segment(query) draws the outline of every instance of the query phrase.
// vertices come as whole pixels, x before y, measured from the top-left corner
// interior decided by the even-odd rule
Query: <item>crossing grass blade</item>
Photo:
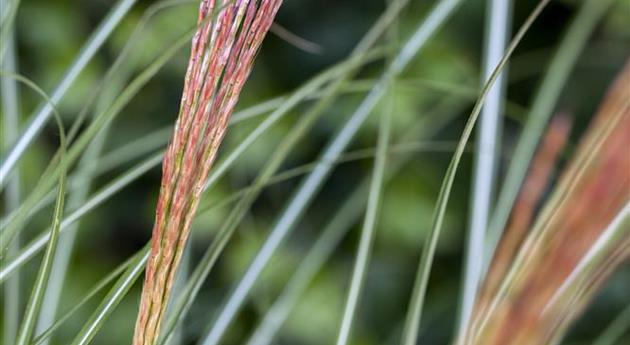
[[[436,205],[431,231],[426,239],[413,288],[411,298],[403,332],[402,343],[406,345],[413,345],[417,342],[421,318],[428,282],[438,240],[441,232],[446,210],[456,173],[465,147],[470,137],[478,116],[481,111],[485,98],[497,79],[507,62],[525,34],[549,2],[549,0],[542,0],[532,12],[516,34],[503,57],[487,81],[476,104],[467,122],[457,148],[445,175],[441,186]]]

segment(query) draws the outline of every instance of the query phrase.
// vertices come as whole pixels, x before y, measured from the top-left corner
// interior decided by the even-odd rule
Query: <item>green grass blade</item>
[[[368,206],[361,234],[357,256],[342,322],[337,343],[339,345],[347,344],[363,283],[365,279],[366,272],[374,236],[376,224],[376,220],[381,201],[385,167],[390,133],[390,114],[385,111],[379,129],[379,135],[376,159],[368,197]]]
[[[37,323],[35,334],[39,334],[53,323],[61,297],[62,290],[73,249],[77,231],[78,223],[75,223],[66,230],[65,236],[59,238],[56,251],[52,261],[52,266],[50,270],[50,277],[44,289],[43,304]],[[92,171],[83,167],[78,172],[83,175],[85,180],[83,186],[75,193],[70,195],[68,202],[68,207],[74,208],[78,207],[84,203],[89,191]],[[106,132],[101,132],[86,152],[84,159],[98,159],[99,152],[104,144]]]
[[[337,345],[344,345],[348,343],[359,300],[367,274],[367,270],[374,240],[377,223],[377,218],[381,201],[390,138],[391,126],[391,114],[393,110],[393,98],[389,97],[386,108],[381,116],[379,126],[376,158],[373,165],[373,170],[368,193],[367,210],[365,214],[355,261],[345,306],[337,339]],[[395,36],[398,22],[394,22],[387,32],[392,45],[397,44]],[[388,88],[393,89],[394,82],[393,77]],[[390,63],[396,57],[389,55]]]
[[[497,207],[492,217],[488,232],[487,255],[484,259],[486,268],[491,259],[499,239],[509,217],[512,207],[539,141],[552,114],[557,101],[563,89],[578,58],[595,26],[615,0],[586,0],[582,6],[559,46],[548,67],[547,72],[538,90],[530,109],[525,127],[512,156],[505,180],[497,202]]]
[[[75,60],[66,72],[64,76],[51,95],[51,99],[53,104],[60,102],[81,72],[110,35],[118,24],[128,12],[137,0],[120,0],[106,17],[83,47]],[[53,113],[50,103],[46,103],[41,107],[33,115],[26,130],[20,136],[19,140],[5,157],[0,168],[0,188],[4,187],[4,181],[28,147],[42,129]]]
[[[147,247],[144,247],[138,254],[119,266],[99,282],[78,302],[67,312],[61,317],[50,327],[34,340],[34,344],[39,344],[49,338],[54,331],[58,329],[61,325],[97,293],[110,283],[124,270],[131,266],[138,256],[144,255],[148,253]],[[398,152],[406,154],[419,151],[426,151],[427,146],[432,151],[432,146],[428,145],[411,145],[413,148],[407,147],[410,145],[401,145],[399,151],[390,151],[390,153],[394,153]],[[352,154],[337,162],[330,163],[336,164],[353,160],[373,157],[374,153],[366,154],[362,151]],[[298,176],[294,173],[288,174],[286,172],[278,175],[272,179],[274,183],[286,180],[291,177]],[[290,170],[298,170],[302,173],[307,172],[317,164],[311,163],[299,168]],[[363,196],[367,190],[367,180],[361,194],[354,197],[355,201],[365,202]],[[243,190],[235,192],[235,195],[242,194]],[[336,224],[334,229],[338,229],[339,224]],[[357,217],[360,211],[356,210]],[[217,207],[225,203],[218,205],[214,205]],[[344,211],[344,216],[348,215]],[[396,147],[394,144],[392,148]],[[333,232],[332,230],[327,232]]]
[[[135,255],[132,261],[122,276],[120,277],[99,306],[94,312],[71,343],[73,345],[88,345],[120,302],[126,295],[129,290],[134,284],[144,270],[145,265],[149,255],[148,246],[145,246],[145,248]]]
[[[161,148],[163,150],[167,143],[172,131],[172,126],[170,125],[152,132],[136,140],[121,146],[103,155],[103,157],[96,161],[87,163],[88,167],[95,170],[95,176],[99,176],[112,171],[147,154],[155,153],[155,151]],[[278,97],[271,100],[263,102],[235,113],[231,125],[262,115],[267,112],[270,107],[278,104]],[[54,193],[51,192],[40,200],[29,212],[29,217],[54,201]],[[67,189],[71,192],[77,189],[79,185],[79,177],[74,174],[68,178],[68,185]],[[1,223],[5,224],[9,220],[16,216],[13,212],[12,214],[4,218]]]
[[[322,105],[330,101],[331,94],[327,93],[320,100],[289,134],[281,144],[272,159],[259,175],[255,184],[256,188],[247,193],[229,215],[227,220],[219,231],[216,238],[193,273],[186,288],[171,311],[161,339],[160,344],[167,342],[176,325],[181,320],[191,304],[200,287],[211,268],[247,210],[260,191],[260,186],[265,185],[279,167],[294,145],[307,131],[308,127],[321,113],[324,108]],[[217,180],[217,175],[222,173],[220,166],[210,178],[207,187]],[[359,58],[353,58],[345,62],[350,66],[365,60]],[[294,96],[300,95],[300,90],[294,92]],[[347,66],[344,73],[348,73]],[[338,81],[335,85],[339,86]]]
[[[136,140],[121,146],[105,154],[101,159],[92,163],[95,167],[95,175],[100,176],[147,154],[153,153],[158,149],[165,147],[172,131],[172,126],[169,125],[148,134]],[[448,93],[461,99],[477,99],[477,90],[472,87],[420,79],[406,80],[402,79],[397,82],[398,88],[408,91],[419,91],[420,87]],[[289,97],[281,96],[267,100],[235,113],[230,121],[230,125],[235,125],[262,115],[281,106]],[[361,93],[369,91],[375,79],[365,79],[346,83],[348,84],[339,91],[343,93]],[[33,215],[54,201],[54,193],[50,192],[31,209],[29,216]],[[518,121],[524,113],[520,106],[508,101],[507,115]],[[69,175],[67,191],[72,192],[79,186],[77,175]],[[307,96],[304,100],[319,100],[326,96],[324,92],[319,90]],[[4,224],[15,216],[15,212],[0,220]]]
[[[402,344],[409,345],[414,345],[417,341],[426,290],[436,248],[439,237],[456,172],[465,148],[483,104],[485,98],[517,46],[525,34],[550,0],[541,0],[516,34],[503,57],[486,83],[478,100],[467,122],[457,148],[445,175],[439,194],[433,219],[433,223],[430,233],[425,242],[414,285],[402,337]]]
[[[20,112],[19,91],[16,81],[12,78],[1,78],[1,95],[3,116],[3,147],[7,148],[16,140],[16,136],[18,132],[19,116]],[[3,290],[4,303],[3,316],[4,316],[3,339],[5,344],[11,344],[15,341],[19,325],[20,311],[20,279],[18,274],[8,282]],[[7,189],[4,197],[6,213],[11,212],[19,208],[21,196],[21,187],[20,170],[17,168],[14,174],[7,183]],[[14,33],[8,36],[6,41],[1,41],[7,46],[6,55],[2,68],[12,73],[17,73],[17,65],[15,47],[15,40]],[[19,248],[20,244],[20,239],[16,238],[10,247],[8,251],[10,255],[15,255]]]
[[[467,243],[459,319],[459,328],[460,332],[466,328],[471,316],[474,303],[482,275],[485,235],[494,197],[498,158],[500,151],[500,130],[505,102],[507,71],[498,76],[496,84],[489,92],[479,119],[478,136],[476,141],[477,153],[474,164],[473,181]],[[511,2],[502,0],[487,0],[484,61],[484,78],[488,78],[503,55],[508,37],[510,33],[509,24],[511,16]]]
[[[143,35],[152,20],[162,12],[173,7],[189,4],[194,0],[162,0],[154,3],[145,10],[125,44],[108,70],[103,78],[92,90],[85,103],[83,108],[76,117],[69,131],[68,138],[72,141],[79,132],[85,121],[89,113],[91,108],[97,101],[101,99],[101,95],[108,86],[117,79],[122,79],[126,80],[126,75],[130,73],[134,69],[136,62],[136,58],[132,53],[134,48],[139,47],[145,39]],[[102,109],[101,114],[108,109]]]
[[[16,340],[16,345],[25,345],[29,344],[32,338],[36,321],[41,309],[41,305],[46,285],[50,275],[52,263],[55,253],[61,220],[64,208],[65,192],[66,172],[62,170],[59,179],[57,199],[55,205],[50,235],[51,239],[48,246],[35,281],[23,318]],[[59,129],[61,160],[65,160],[66,146],[66,137],[61,118],[50,98],[35,84],[29,80],[19,75],[12,75],[4,74],[5,77],[11,77],[23,83],[32,89],[48,102],[52,104],[51,107]]]
[[[81,208],[75,210],[63,220],[60,233],[64,233],[65,229],[86,214],[100,205],[148,171],[156,167],[161,161],[161,153],[156,153],[138,164],[122,174],[93,195],[83,204]],[[47,230],[28,245],[18,254],[5,262],[0,272],[0,284],[9,278],[17,269],[34,257],[46,244],[49,238]],[[293,169],[294,171],[285,172],[279,175],[287,175],[281,180],[310,171],[315,167],[312,163],[304,166]],[[267,184],[259,184],[239,192],[235,193],[235,197],[240,197],[247,192],[254,189],[263,187]],[[319,161],[314,164],[329,164],[346,160],[341,158],[333,161]],[[419,149],[441,149],[438,147],[428,147],[423,142]],[[357,152],[362,157],[367,157],[373,154],[371,151],[366,154]],[[405,146],[398,150],[394,144],[392,154],[396,151],[406,150]],[[275,176],[268,182],[280,181],[279,176]],[[249,109],[257,108],[255,107],[243,110],[242,114],[250,113]],[[203,212],[207,206],[200,205],[200,212]],[[227,201],[234,200],[233,197],[228,197]],[[349,153],[347,156],[354,155]],[[425,124],[426,127],[431,124]]]

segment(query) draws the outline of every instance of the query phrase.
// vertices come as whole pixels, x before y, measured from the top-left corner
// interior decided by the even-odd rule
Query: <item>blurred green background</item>
[[[393,144],[415,143],[417,149],[392,152],[390,160],[406,162],[386,186],[369,272],[352,336],[353,345],[389,344],[396,340],[400,332],[424,238],[429,229],[440,183],[479,88],[483,46],[485,0],[468,0],[397,80],[388,98],[393,104]],[[327,67],[344,59],[385,8],[385,0],[286,0],[276,21],[291,32],[321,46],[321,53],[307,53],[273,34],[268,35],[239,103],[239,110],[291,91]],[[157,167],[82,219],[60,303],[60,313],[70,308],[94,283],[140,248],[150,237],[161,172]],[[23,0],[16,18],[19,72],[50,92],[88,37],[112,6],[112,1]],[[251,333],[324,227],[359,183],[370,176],[373,160],[369,157],[340,164],[279,252],[230,330],[224,344],[239,344]],[[266,187],[213,270],[183,327],[184,344],[193,343],[215,318],[217,311],[252,259],[301,179],[297,177]],[[585,48],[555,110],[575,118],[571,143],[576,144],[606,89],[630,53],[630,1],[621,1],[605,16]],[[472,154],[469,150],[458,173],[430,283],[421,336],[421,344],[446,344],[451,340],[456,322],[471,179]],[[282,329],[276,344],[332,344],[337,334],[361,226],[362,210],[352,227],[318,275]],[[525,37],[510,65],[500,173],[500,179],[539,81],[556,46],[582,1],[553,1]],[[187,46],[151,80],[116,119],[106,137],[104,155],[141,137],[172,124],[176,118],[188,54]],[[68,128],[99,84],[153,1],[139,1],[58,106]],[[138,40],[133,43],[125,64],[128,76],[117,81],[124,84],[196,22],[197,0],[160,12],[149,21]],[[282,120],[252,147],[217,185],[207,193],[204,201],[215,205],[251,183],[271,153],[308,107],[308,101]],[[616,274],[567,338],[565,344],[588,344],[630,300],[630,271],[626,265]],[[281,170],[287,170],[316,160],[321,149],[362,100],[366,88],[359,83],[335,102],[292,154]],[[58,145],[58,132],[52,121],[19,164],[23,193],[32,189]],[[140,284],[136,285],[92,344],[129,344],[136,316]],[[189,265],[193,268],[230,210],[229,204],[198,214],[191,238]],[[413,1],[398,22],[395,34],[402,43],[435,1]],[[73,316],[56,334],[53,344],[68,344],[99,302],[97,297]],[[387,109],[384,101],[351,145],[350,151],[375,147],[379,114]],[[230,128],[218,159],[225,157],[264,117],[253,118]],[[50,225],[51,209],[47,207],[30,220],[22,244]],[[41,101],[38,95],[20,86],[21,127]],[[513,32],[519,27],[538,1],[514,1]],[[138,162],[139,158],[96,177],[91,190],[96,190]],[[40,257],[22,269],[23,305],[26,301]],[[383,59],[365,66],[358,78],[365,84],[382,73]],[[111,97],[105,92],[98,94],[101,108],[111,103]],[[160,136],[164,143],[170,132],[165,129]],[[383,45],[398,44],[391,36]],[[157,150],[157,146],[148,150],[142,158]]]

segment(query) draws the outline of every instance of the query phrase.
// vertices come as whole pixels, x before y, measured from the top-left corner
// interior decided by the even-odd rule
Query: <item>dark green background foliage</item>
[[[424,150],[391,153],[390,159],[410,158],[396,176],[386,185],[369,271],[353,334],[353,344],[385,344],[398,338],[425,234],[429,231],[439,185],[480,86],[484,25],[485,1],[471,0],[466,3],[396,81],[388,99],[393,100],[393,143],[425,142]],[[239,110],[275,96],[288,93],[325,68],[344,59],[384,9],[385,0],[287,0],[276,21],[294,33],[322,46],[321,54],[306,53],[272,34],[268,35],[239,103]],[[157,167],[82,219],[59,311],[69,309],[97,280],[140,248],[150,237],[161,173]],[[112,4],[108,1],[24,0],[17,17],[17,47],[20,72],[49,92]],[[256,286],[252,297],[231,328],[225,343],[239,344],[258,322],[330,218],[363,178],[370,176],[373,160],[366,158],[339,165]],[[269,186],[259,197],[212,272],[185,323],[185,339],[191,343],[208,327],[231,289],[247,267],[298,183],[298,177]],[[630,52],[630,2],[619,1],[593,34],[555,108],[575,119],[570,145],[575,145],[609,84]],[[456,319],[470,191],[472,156],[468,151],[458,172],[430,283],[421,338],[423,344],[445,344],[451,339]],[[337,333],[356,250],[362,214],[301,299],[276,341],[281,344],[331,344]],[[538,82],[580,1],[553,1],[523,40],[509,66],[509,87],[503,136],[500,179]],[[176,118],[188,54],[187,46],[140,92],[113,123],[103,151],[108,152],[172,123]],[[357,106],[368,84],[381,73],[385,60],[378,60],[360,71],[357,88],[340,96],[291,154],[282,171],[314,161],[327,141]],[[58,108],[69,127],[120,52],[151,1],[140,1],[89,65]],[[309,102],[300,106],[255,143],[222,180],[205,195],[206,202],[217,203],[250,184],[280,141],[306,110]],[[134,43],[126,64],[132,75],[141,70],[196,21],[196,1],[164,11],[150,21],[140,40]],[[567,344],[588,344],[628,301],[630,274],[627,267],[618,272],[568,338]],[[32,189],[58,144],[58,132],[51,122],[19,165],[24,192]],[[97,337],[93,344],[128,344],[136,317],[140,284],[136,285]],[[231,208],[232,203],[197,215],[191,239],[189,269],[198,261]],[[414,1],[399,20],[395,35],[403,42],[434,1]],[[380,113],[387,110],[383,101],[351,146],[351,150],[375,147]],[[72,339],[98,302],[98,298],[80,311],[58,331],[54,344],[63,344]],[[230,128],[218,159],[237,145],[263,118],[254,118]],[[30,219],[23,243],[49,226],[51,211],[49,207]],[[27,88],[21,88],[22,125],[41,99]],[[446,124],[430,135],[404,139],[411,128],[422,121]],[[538,1],[516,1],[513,18],[514,32]],[[132,166],[138,159],[96,177],[93,191]],[[31,261],[22,272],[22,283],[29,288],[40,260]],[[112,99],[103,92],[101,107],[110,104]],[[398,44],[390,37],[383,46]],[[572,150],[570,146],[562,160],[563,165]]]

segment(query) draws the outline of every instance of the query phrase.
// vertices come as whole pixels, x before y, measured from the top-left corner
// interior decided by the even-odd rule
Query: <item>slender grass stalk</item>
[[[216,344],[220,340],[231,321],[243,303],[254,283],[270,259],[276,249],[291,230],[331,171],[331,167],[327,165],[319,165],[305,179],[294,195],[275,225],[263,246],[254,259],[218,317],[212,328],[203,341],[204,345]],[[403,47],[385,73],[368,94],[359,107],[338,133],[329,143],[321,156],[321,161],[328,161],[336,159],[345,149],[385,92],[390,79],[402,72],[402,71],[460,2],[445,0],[439,3]],[[355,50],[362,49],[365,44],[360,44]],[[303,132],[304,127],[295,133]],[[288,150],[293,146],[289,146],[284,149]]]
[[[173,130],[173,126],[168,126],[155,131],[139,139],[126,144],[103,155],[98,161],[86,163],[86,168],[95,169],[94,176],[100,176],[136,159],[143,157],[144,155],[153,153],[160,148],[166,146]],[[251,118],[262,115],[266,112],[273,106],[277,105],[277,99],[273,99],[272,102],[267,101],[242,110],[234,114],[230,126]],[[38,204],[32,208],[29,216],[34,214],[54,201],[54,193],[50,192],[46,197],[42,198]],[[78,188],[78,176],[72,175],[69,177],[68,190],[73,191]],[[1,220],[3,224],[15,217],[15,212]],[[156,166],[161,162],[157,161],[152,167]],[[128,185],[124,184],[118,190]],[[126,180],[130,183],[134,180]],[[125,176],[124,172],[121,176]]]
[[[142,156],[154,152],[167,144],[173,129],[170,125],[150,133],[145,136],[124,145],[107,153],[100,159],[87,164],[95,170],[95,176],[100,176]],[[322,99],[323,95],[321,91],[312,88],[316,85],[320,87],[328,81],[336,78],[341,69],[347,63],[343,62],[329,69],[313,79],[314,84],[305,85],[300,97],[289,100],[289,97],[275,97],[234,113],[229,123],[230,126],[258,117],[269,111],[284,109],[280,114],[273,113],[277,116],[286,116],[299,102]],[[352,82],[341,91],[346,93],[364,92],[368,90],[372,84],[371,80]],[[29,217],[54,201],[54,193],[50,192],[37,203],[30,211]],[[268,128],[270,124],[266,122],[264,131],[255,130],[239,146],[241,155],[246,148]],[[68,180],[68,190],[72,192],[78,188],[78,177],[71,174]],[[448,84],[444,85],[431,83],[426,83],[427,87],[446,92]],[[215,168],[206,187],[211,186],[220,176]],[[15,217],[15,211],[1,220],[3,225]],[[470,97],[475,94],[471,88],[465,96]],[[291,101],[292,105],[286,107],[285,102]],[[374,58],[378,57],[378,51],[374,51]],[[369,63],[371,59],[366,59],[361,63]],[[226,161],[222,161],[219,165],[224,165]],[[408,87],[415,87],[412,82]],[[230,155],[238,156],[233,151]]]
[[[56,104],[60,102],[81,72],[110,35],[114,29],[129,11],[137,0],[120,0],[110,12],[88,40],[60,82],[51,94],[52,103]],[[49,103],[45,103],[32,115],[27,128],[20,136],[18,141],[10,151],[4,158],[0,167],[0,190],[4,185],[4,181],[28,147],[39,133],[54,112]]]
[[[88,165],[94,165],[95,177],[100,176],[142,156],[154,152],[168,142],[172,132],[172,126],[166,126],[109,152],[100,159]],[[474,88],[460,85],[426,80],[410,80],[400,79],[397,83],[396,89],[416,92],[426,88],[451,94],[455,90],[455,96],[467,99],[476,99],[476,92]],[[235,113],[230,120],[230,126],[235,125],[247,120],[263,115],[267,112],[281,107],[284,101],[288,101],[288,97],[281,96],[270,99]],[[369,91],[374,82],[373,79],[351,81],[339,92],[348,93],[360,93]],[[33,215],[54,201],[54,193],[50,192],[43,198],[30,211],[29,216]],[[519,114],[523,114],[524,110],[516,104],[508,101],[506,114],[517,121],[521,118]],[[302,101],[311,100],[318,100],[325,96],[321,90],[309,91],[305,90]],[[69,175],[67,191],[72,192],[79,187],[77,175]],[[9,215],[4,217],[0,222],[4,224],[15,216],[15,211]],[[337,75],[324,72],[330,79],[335,79]],[[211,175],[215,181],[218,177],[215,169]],[[334,66],[330,71],[337,70]],[[370,59],[363,62],[368,63]],[[208,187],[213,183],[209,182]]]
[[[380,124],[378,134],[377,155],[373,165],[373,170],[369,187],[367,209],[365,214],[355,262],[337,339],[337,345],[346,345],[351,337],[351,332],[358,306],[361,292],[367,275],[369,259],[371,254],[377,224],[377,220],[382,194],[391,127],[391,115],[394,111],[394,104],[393,97],[390,93],[380,119]],[[391,45],[395,47],[397,43],[397,21],[394,21],[386,33]],[[390,91],[394,89],[395,78],[391,78],[389,87]],[[387,62],[391,64],[395,57],[391,52]],[[386,4],[391,5],[391,1],[387,0]]]
[[[66,234],[60,239],[59,248],[55,256],[51,277],[45,293],[42,312],[38,321],[37,330],[38,334],[53,324],[66,275],[66,271],[72,254],[76,235],[79,226],[78,222],[65,229]],[[96,115],[102,113],[115,98],[122,88],[123,84],[130,74],[133,63],[127,58],[128,50],[138,38],[139,34],[151,18],[161,10],[173,5],[181,4],[181,1],[162,1],[153,5],[146,11],[122,52],[104,79],[107,83],[107,87],[101,92],[100,88],[94,89],[94,94],[100,93],[95,110]],[[71,195],[68,204],[69,209],[75,209],[80,207],[85,203],[91,186],[92,178],[96,177],[97,173],[94,162],[98,162],[109,131],[110,124],[106,124],[96,136],[93,142],[88,146],[79,163],[79,169],[70,181],[70,186],[77,188]],[[89,100],[74,123],[73,130],[79,127],[91,106],[93,100]],[[125,65],[118,62],[125,59]],[[44,344],[49,342],[45,339]]]
[[[287,29],[276,23],[271,25],[270,31],[277,36],[297,48],[309,53],[314,54],[323,54],[323,47],[313,42],[307,40],[293,33]]]
[[[160,12],[173,6],[180,5],[191,1],[171,0],[156,2],[146,10],[117,59],[106,75],[103,83],[107,85],[102,91],[100,87],[94,90],[92,98],[88,101],[73,125],[73,132],[79,128],[96,98],[95,95],[100,94],[95,110],[96,115],[104,112],[112,101],[113,102],[131,73],[134,63],[133,58],[128,58],[129,51],[134,44],[141,39],[141,34],[150,20]],[[65,229],[66,234],[62,238],[59,245],[60,248],[55,257],[51,280],[46,290],[46,295],[44,301],[44,308],[38,324],[38,333],[53,323],[65,276],[67,266],[73,251],[74,241],[79,224],[78,222]],[[92,178],[97,176],[98,172],[95,163],[100,161],[99,157],[103,148],[110,125],[108,122],[101,130],[87,148],[81,159],[77,173],[70,180],[71,189],[76,189],[70,198],[68,205],[71,210],[81,207],[85,202],[89,192]],[[115,156],[120,160],[120,156]]]
[[[380,122],[376,157],[373,170],[368,197],[368,203],[358,248],[356,260],[352,275],[350,286],[337,341],[337,345],[342,345],[347,344],[350,334],[360,295],[366,274],[377,221],[377,216],[381,201],[384,177],[387,160],[387,153],[391,128],[391,109],[384,111]]]
[[[190,250],[189,249],[191,244],[189,241],[188,246],[184,251],[178,272],[176,276],[173,288],[174,291],[179,291],[184,288],[186,283],[190,276],[192,263]],[[173,345],[184,344],[185,338],[185,333],[181,330],[176,330],[168,345]],[[172,297],[169,301],[169,306],[167,306],[167,316],[169,308],[171,308],[170,304],[172,304],[174,300]]]
[[[406,345],[414,345],[417,341],[425,296],[431,269],[448,202],[456,173],[465,147],[471,134],[485,98],[517,46],[531,26],[549,2],[549,0],[541,0],[515,35],[501,60],[486,83],[476,104],[467,122],[457,148],[443,180],[437,202],[430,234],[426,239],[414,285],[402,337],[402,343]]]
[[[218,202],[213,203],[201,201],[197,212],[200,214],[219,207],[224,207],[233,203],[252,191],[290,180],[290,179],[304,175],[314,170],[315,167],[321,164],[327,164],[332,166],[364,159],[370,159],[376,156],[376,148],[368,148],[360,150],[351,151],[346,154],[342,155],[336,161],[316,161],[295,167],[281,172],[275,175],[264,184],[252,184],[235,192]],[[428,143],[424,142],[411,142],[400,144],[391,144],[387,154],[394,155],[406,154],[414,152],[431,152],[435,153],[442,152],[452,152],[455,148],[457,143],[445,142]],[[467,152],[473,152],[471,149]]]
[[[12,78],[6,77],[1,79],[1,83],[2,87],[0,96],[2,101],[3,121],[3,147],[7,148],[15,141],[19,126],[20,103],[19,92],[16,81]],[[3,339],[5,344],[13,344],[15,341],[19,324],[20,310],[20,276],[16,274],[11,280],[7,282],[3,290],[4,304],[3,314],[4,318]],[[21,187],[20,170],[17,168],[15,174],[8,183],[5,195],[5,209],[7,213],[17,210],[19,207],[21,196]],[[13,32],[3,41],[3,46],[6,45],[6,58],[1,68],[12,73],[17,73],[18,69],[16,56],[15,39]],[[20,239],[18,236],[8,251],[10,255],[15,255],[19,249],[20,243]]]
[[[195,212],[212,164],[243,85],[251,70],[254,59],[282,1],[273,0],[222,2],[222,9],[212,0],[202,0],[199,12],[199,28],[192,41],[191,58],[186,76],[180,111],[172,141],[164,155],[162,184],[158,201],[155,224],[152,238],[151,253],[147,266],[144,285],[133,343],[135,345],[148,345],[157,343],[161,323],[173,282],[175,272],[181,258]],[[219,10],[216,20],[204,21],[208,17],[212,17],[215,10]]]
[[[17,345],[26,345],[31,342],[36,322],[40,312],[45,288],[50,275],[52,263],[57,247],[57,243],[60,225],[64,208],[65,191],[66,173],[64,168],[59,178],[57,200],[56,199],[51,229],[51,237],[33,287],[15,343]],[[65,132],[61,118],[50,98],[36,84],[24,77],[16,74],[12,74],[0,73],[1,76],[13,78],[23,83],[34,91],[51,104],[56,122],[59,130],[61,157],[62,162],[65,158],[65,154],[67,146]]]
[[[89,114],[93,105],[100,99],[101,93],[105,92],[110,84],[114,84],[118,83],[117,79],[123,80],[127,80],[127,75],[134,68],[135,62],[133,51],[145,39],[143,35],[152,20],[162,12],[173,7],[189,4],[196,0],[161,0],[154,3],[144,11],[136,26],[123,47],[99,84],[94,87],[83,108],[76,117],[69,132],[68,136],[72,141],[77,136]],[[184,44],[178,40],[171,44],[183,49]],[[95,118],[105,115],[109,109],[105,108]],[[141,74],[152,68],[156,64],[151,64]],[[191,28],[190,32],[183,34],[192,36],[194,31]],[[170,54],[175,52],[167,50],[162,56]],[[123,96],[128,89],[127,89],[117,96]],[[143,83],[139,83],[141,88]],[[118,97],[114,100],[118,101]],[[112,116],[116,116],[115,112]]]
[[[531,106],[527,121],[513,154],[502,189],[498,198],[497,207],[492,216],[488,232],[484,264],[487,267],[503,230],[507,223],[512,207],[525,176],[528,167],[537,145],[554,110],[555,105],[576,63],[578,58],[595,26],[609,7],[613,4],[614,0],[587,0],[582,5],[551,61]]]
[[[490,89],[480,116],[477,141],[477,154],[475,158],[468,234],[459,319],[459,327],[460,331],[466,328],[470,319],[475,299],[482,275],[485,235],[495,189],[494,182],[496,177],[500,138],[500,130],[506,90],[507,70],[498,76],[494,87]],[[484,64],[484,80],[490,77],[495,66],[499,63],[504,52],[510,31],[509,27],[512,5],[510,1],[498,0],[487,0],[486,5],[487,9],[485,35]]]
[[[55,213],[53,223],[53,227],[50,240],[47,249],[28,303],[18,336],[16,341],[16,345],[25,345],[30,343],[32,339],[36,322],[41,308],[45,287],[50,275],[50,270],[57,243],[59,227],[63,205],[63,201],[64,197],[63,192],[64,182],[60,181],[59,189],[60,187],[59,197],[55,207]]]
[[[117,164],[122,164],[133,157],[137,156],[131,143],[120,148],[120,151],[114,151],[109,153],[99,161],[99,174],[104,171],[112,160]],[[451,91],[454,89],[461,90],[461,96],[469,97],[473,97],[474,93],[473,89],[463,88],[459,86],[430,81],[430,82],[421,81],[417,83],[401,80],[400,84],[408,89],[412,87],[415,92],[416,84],[419,86],[435,88],[436,90]],[[280,107],[282,99],[278,98],[273,99],[251,108],[245,109],[241,112],[235,113],[229,124],[236,124],[261,114],[263,110],[272,107],[275,103]],[[342,92],[361,92],[369,90],[374,81],[368,80],[366,81],[359,81],[355,83],[349,83],[347,89],[343,87]],[[27,209],[29,216],[40,210],[54,200],[54,193],[48,193],[46,197],[41,197],[39,201],[33,206]],[[305,88],[302,93],[303,100],[310,99],[324,99],[327,97],[323,93],[314,89],[308,92]],[[24,217],[17,210],[1,220],[3,224],[14,224],[16,216]],[[332,70],[340,71],[349,66],[343,67],[341,66],[347,62],[343,62],[339,65],[334,67],[329,72],[322,73],[321,78],[327,75],[327,79],[336,77]],[[512,109],[514,113],[512,117],[518,119],[517,113],[522,113],[520,107],[515,104],[507,103],[512,106],[508,110]],[[144,142],[145,140],[154,143],[160,139],[150,138],[148,137],[144,139],[139,139],[137,144],[147,145]],[[212,183],[212,179],[216,180],[219,169],[215,169],[207,185],[209,187]],[[76,178],[71,176],[69,180],[70,184],[69,189],[76,188]],[[253,139],[249,138],[244,142],[240,146],[242,150],[251,143]],[[282,114],[283,116],[292,107],[287,107]],[[365,59],[362,63],[367,63],[371,59]],[[78,128],[75,121],[73,128]],[[376,57],[378,52],[375,51],[374,57]],[[347,61],[348,64],[353,63],[352,61]],[[261,133],[256,133],[257,137]],[[245,146],[245,142],[250,143]],[[508,111],[508,115],[512,114]],[[167,140],[163,140],[164,144]],[[324,83],[324,80],[319,81]],[[255,131],[250,136],[254,135]],[[169,129],[166,127],[165,131]],[[155,144],[159,146],[160,143]],[[281,116],[277,114],[275,116]]]

